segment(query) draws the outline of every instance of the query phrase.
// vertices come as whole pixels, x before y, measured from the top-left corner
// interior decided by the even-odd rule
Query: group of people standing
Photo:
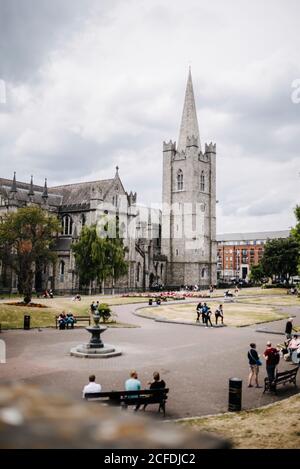
[[[212,312],[209,306],[208,307],[207,303],[202,304],[201,302],[197,305],[196,309],[197,315],[196,322],[200,322],[200,315],[202,319],[202,323],[205,324],[205,327],[213,327],[213,325],[211,321],[211,318]],[[224,321],[223,306],[221,303],[217,309],[216,308],[215,315],[215,323],[217,326],[219,318],[221,320],[221,324],[224,324]]]
[[[256,343],[250,343],[250,349],[247,354],[249,363],[250,371],[248,379],[248,386],[249,388],[253,387],[252,381],[254,380],[255,387],[260,388],[258,380],[259,372],[259,367],[262,366],[262,362],[258,353],[256,349]],[[273,347],[270,341],[268,340],[266,348],[263,354],[263,358],[265,359],[266,363],[266,369],[267,375],[271,385],[275,378],[275,372],[278,365],[280,361],[280,353],[278,349]]]

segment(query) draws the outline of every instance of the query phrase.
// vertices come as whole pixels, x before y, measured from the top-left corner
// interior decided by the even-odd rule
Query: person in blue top
[[[134,370],[133,369],[130,373],[130,378],[125,381],[125,390],[127,391],[131,391],[140,390],[141,388],[141,383],[138,379],[138,375],[136,371]],[[135,409],[136,412],[139,409],[140,405],[138,404]],[[131,398],[135,398],[139,396],[136,395],[133,395],[129,397]]]

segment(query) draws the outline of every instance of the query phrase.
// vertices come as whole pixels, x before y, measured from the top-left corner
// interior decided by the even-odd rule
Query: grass
[[[47,306],[46,308],[36,308],[21,306],[9,305],[9,300],[6,299],[5,302],[0,302],[0,321],[2,329],[8,329],[23,328],[24,315],[31,315],[31,327],[55,327],[55,316],[60,314],[62,311],[69,312],[71,311],[75,316],[78,315],[88,316],[90,312],[89,306],[94,299],[99,301],[101,303],[107,303],[110,305],[125,304],[142,301],[128,301],[128,298],[116,297],[111,298],[107,297],[93,297],[85,296],[79,303],[78,301],[74,302],[72,299],[63,297],[56,297],[52,299],[35,299],[32,301]],[[114,321],[104,323],[109,327],[136,327],[129,324],[122,323],[114,320]],[[86,325],[85,323],[79,323],[74,327],[80,327]],[[13,302],[19,298],[15,297],[12,301]]]
[[[241,449],[273,449],[278,448],[295,449],[299,449],[300,443],[300,396],[297,395],[263,408],[217,416],[213,416],[179,422],[180,425],[191,427],[197,431],[212,432],[231,440],[234,448]]]
[[[292,296],[284,295],[286,296],[280,295],[282,296],[274,297],[276,296],[271,297],[243,298],[238,299],[239,302],[255,304],[266,304],[270,305],[279,306],[300,306],[300,298]]]
[[[272,307],[256,305],[251,305],[239,303],[223,303],[224,317],[224,324],[231,326],[240,327],[283,319],[290,317],[286,314],[278,311]],[[195,322],[196,318],[196,303],[191,304],[180,304],[176,305],[172,304],[155,307],[144,308],[140,311],[143,316],[145,314],[154,319],[158,318],[184,322]],[[221,302],[210,302],[209,305],[213,313]],[[214,323],[214,313],[211,319]]]

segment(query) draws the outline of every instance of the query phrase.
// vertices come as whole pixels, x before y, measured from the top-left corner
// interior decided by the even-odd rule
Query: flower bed
[[[48,306],[38,303],[31,303],[31,302],[27,304],[23,302],[12,302],[8,303],[3,303],[10,306],[18,306],[27,307],[44,308],[48,308]]]
[[[209,298],[210,296],[209,294],[202,292],[204,293],[198,292],[146,292],[142,293],[130,292],[132,293],[123,294],[122,297],[141,298],[160,298],[163,300],[183,300],[187,298]]]

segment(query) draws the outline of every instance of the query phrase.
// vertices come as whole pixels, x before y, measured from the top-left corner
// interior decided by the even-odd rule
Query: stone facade
[[[166,281],[168,285],[196,285],[205,286],[216,283],[217,278],[216,271],[217,260],[216,245],[216,145],[212,143],[206,145],[203,153],[201,147],[191,73],[189,72],[182,118],[178,143],[178,147],[171,141],[163,144],[163,167],[162,252],[167,258],[167,277]]]
[[[131,289],[147,289],[153,283],[164,283],[163,277],[165,270],[165,260],[160,254],[160,213],[153,214],[152,210],[136,205],[137,198],[136,193],[127,193],[124,188],[117,169],[115,177],[107,180],[88,182],[52,187],[48,188],[45,180],[45,187],[34,185],[32,178],[30,184],[16,181],[16,174],[12,180],[0,178],[0,217],[27,205],[38,206],[57,216],[61,221],[62,229],[55,242],[55,251],[58,257],[55,267],[51,266],[47,267],[45,271],[36,273],[36,290],[51,288],[58,292],[75,291],[79,290],[79,280],[76,270],[75,261],[71,246],[79,237],[83,226],[90,226],[96,223],[100,216],[106,213],[119,216],[120,228],[124,238],[124,244],[127,248],[126,259],[129,265],[128,275],[118,280],[114,286],[108,281],[103,287],[124,291]],[[7,271],[6,267],[1,265],[0,274],[1,287],[15,290],[17,286],[17,280],[12,272]],[[94,289],[100,289],[100,285],[94,284]]]

